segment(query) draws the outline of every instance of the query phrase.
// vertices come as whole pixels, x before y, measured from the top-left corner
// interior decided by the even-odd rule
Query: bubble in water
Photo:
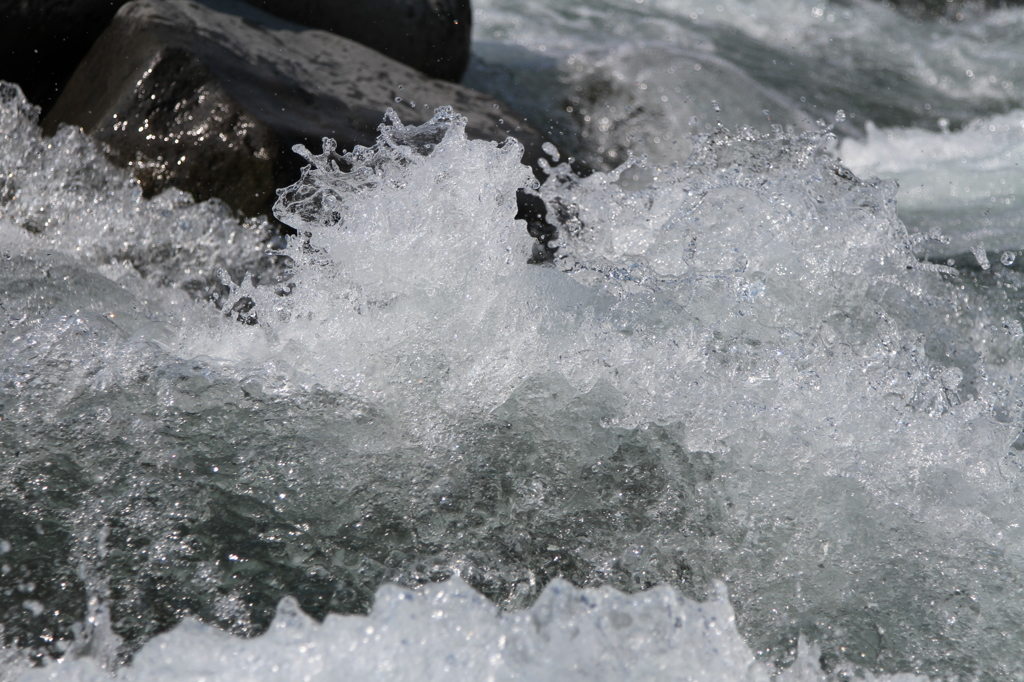
[[[1000,255],[1000,260],[1001,264],[1007,267],[1012,266],[1015,261],[1015,253],[1011,251],[1005,251]]]

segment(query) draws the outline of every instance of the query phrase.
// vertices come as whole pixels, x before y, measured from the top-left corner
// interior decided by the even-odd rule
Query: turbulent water
[[[847,679],[853,677],[1013,680],[1024,676],[1024,403],[1023,198],[1024,10],[1000,10],[922,22],[875,3],[664,0],[494,0],[476,3],[474,57],[466,83],[504,96],[555,140],[543,184],[520,162],[521,146],[467,140],[459,114],[443,108],[419,129],[388,117],[374,148],[304,151],[310,166],[280,196],[274,213],[298,233],[283,243],[265,221],[240,222],[217,200],[198,204],[175,190],[147,200],[127,172],[113,168],[79,130],[42,139],[33,109],[11,85],[0,93],[0,679],[224,679]],[[515,216],[517,189],[540,195],[560,233],[554,264],[529,265],[532,240]],[[565,161],[580,157],[599,172],[578,178]]]

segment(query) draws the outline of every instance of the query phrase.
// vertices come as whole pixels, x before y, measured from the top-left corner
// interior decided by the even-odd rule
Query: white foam
[[[839,3],[810,0],[610,0],[596,4],[554,0],[482,0],[474,5],[474,56],[466,81],[475,87],[514,98],[514,105],[562,137],[557,142],[571,154],[615,167],[630,152],[659,163],[683,160],[689,150],[689,134],[711,132],[719,122],[733,130],[744,124],[766,132],[777,126],[801,131],[834,121],[837,109],[845,109],[851,117],[839,131],[854,134],[871,118],[901,125],[933,123],[944,115],[960,124],[976,116],[1020,107],[1024,67],[1017,44],[1024,13],[1018,6],[990,12],[964,11],[967,17],[921,21],[880,2]]]
[[[235,638],[190,619],[151,641],[135,656],[132,666],[119,671],[116,680],[156,682],[302,679],[307,681],[388,679],[397,682],[509,680],[650,681],[667,680],[768,682],[771,671],[757,661],[736,630],[734,617],[722,587],[717,598],[699,605],[662,586],[631,597],[607,588],[580,590],[561,580],[550,584],[535,605],[525,611],[503,614],[457,577],[447,582],[411,591],[391,586],[381,587],[369,616],[328,616],[322,624],[305,615],[291,598],[283,600],[267,633],[250,640]],[[52,680],[83,682],[110,680],[109,674],[86,660],[68,660],[22,676],[21,682]],[[803,644],[798,661],[780,679],[789,682],[810,682],[825,679],[815,659],[816,650]],[[890,679],[908,682],[925,679],[898,675]]]
[[[1024,155],[1024,111],[1018,111],[977,120],[957,132],[941,132],[912,129],[881,129],[869,124],[865,141],[845,139],[838,150],[842,160],[859,174],[899,179],[900,189],[898,196],[900,215],[921,233],[936,229],[951,240],[946,249],[951,253],[962,253],[979,246],[992,250],[1019,250],[1024,248],[1021,232],[1024,227],[1024,169],[1019,161]]]
[[[39,284],[9,304],[38,314],[17,321],[18,337],[4,337],[5,373],[36,378],[9,385],[16,420],[63,413],[86,391],[125,390],[139,403],[132,441],[163,457],[159,428],[141,417],[272,408],[250,397],[264,389],[300,402],[326,391],[333,399],[310,407],[308,438],[333,445],[292,463],[278,509],[336,530],[336,499],[353,499],[361,486],[382,497],[454,566],[467,564],[461,545],[488,557],[506,516],[530,532],[590,515],[607,521],[581,551],[583,581],[626,575],[629,584],[727,578],[753,648],[776,651],[802,630],[868,668],[947,673],[948,660],[972,672],[974,651],[1024,641],[1017,575],[1022,554],[1020,470],[1006,454],[1021,428],[1021,349],[1006,299],[955,280],[955,271],[919,262],[895,210],[895,184],[860,181],[826,154],[822,137],[720,133],[694,141],[697,152],[686,165],[663,166],[651,186],[628,191],[609,173],[578,179],[563,165],[539,189],[564,240],[556,267],[527,265],[530,240],[515,218],[515,190],[532,182],[517,145],[469,141],[461,118],[445,110],[420,129],[389,121],[377,145],[339,159],[329,147],[282,197],[277,214],[299,232],[286,249],[296,265],[292,292],[235,281],[227,306],[250,297],[258,325],[229,324],[211,307],[194,304],[136,260],[106,246],[217,206],[133,199],[122,175],[99,167],[99,181],[123,184],[108,194],[43,179],[86,166],[98,153],[73,134],[46,143],[8,108],[26,139],[6,142],[22,192],[6,209],[3,248],[18,265],[3,283],[23,277]],[[321,630],[287,613],[264,647],[224,637],[200,650],[188,642],[211,634],[192,623],[151,644],[136,664],[168,676],[194,662],[221,676],[223,659],[258,666],[276,636],[338,651],[359,643],[368,621],[337,617]],[[439,633],[419,615],[401,628],[424,642],[413,676],[448,665],[487,670],[503,631],[529,631],[549,602],[499,620],[481,600],[450,583],[394,602],[421,604],[448,589],[487,616],[461,612]],[[695,680],[765,674],[731,630],[711,646],[614,635],[589,641],[574,654],[581,670],[614,671],[695,657]],[[486,524],[469,523],[482,490],[474,467],[506,456],[510,492]],[[598,632],[602,617],[577,620],[575,608],[592,597],[561,587],[549,593],[557,632]],[[257,497],[280,483],[264,461],[239,461],[245,477],[224,482]],[[218,238],[209,264],[235,257],[232,221],[216,216],[197,225]],[[609,603],[670,604],[695,615],[701,608],[663,589],[633,597],[601,592]],[[62,220],[57,234],[25,234],[31,201],[45,201]],[[317,658],[291,641],[276,661],[313,673]],[[511,561],[492,570],[510,585],[535,585],[537,575]],[[103,221],[78,231],[70,209],[90,195]],[[566,648],[526,648],[521,670],[539,670]],[[357,660],[369,670],[405,661],[384,648]],[[452,489],[470,501],[451,509],[452,528],[434,524]],[[29,163],[44,143],[53,145],[54,171],[44,174]],[[81,288],[46,276],[51,262],[80,274]],[[131,322],[115,329],[84,314],[123,311]],[[141,358],[152,368],[157,388],[138,389]],[[487,644],[468,653],[463,643],[479,626]],[[182,321],[166,333],[147,324],[167,324],[164,315]],[[268,437],[254,451],[273,452],[280,442]],[[131,318],[126,312],[144,302],[153,312]],[[600,476],[612,476],[620,494],[603,489]],[[626,485],[650,469],[653,481]],[[601,469],[618,456],[621,473]],[[694,615],[698,634],[709,627]]]

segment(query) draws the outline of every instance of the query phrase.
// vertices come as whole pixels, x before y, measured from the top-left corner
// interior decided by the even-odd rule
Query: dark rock
[[[924,18],[937,18],[941,17],[953,20],[961,21],[970,14],[989,9],[996,9],[1002,7],[1019,6],[1024,4],[1024,0],[883,0],[884,4],[894,7],[905,13],[915,17]]]
[[[530,262],[536,264],[546,263],[554,260],[558,248],[550,245],[559,237],[558,229],[547,220],[547,206],[540,196],[527,192],[524,188],[517,191],[517,205],[518,209],[516,218],[526,222],[528,232],[536,241],[531,255]]]
[[[329,31],[356,41],[434,77],[456,82],[461,79],[469,60],[471,31],[471,9],[469,0],[364,0],[360,2],[349,0],[248,0],[254,5],[270,13],[290,21]]]
[[[253,4],[282,18],[339,34],[371,47],[434,77],[458,81],[465,69],[469,54],[471,17],[469,0],[254,0]],[[20,84],[28,99],[48,110],[81,60],[126,0],[0,0],[0,79]]]
[[[247,214],[269,213],[277,188],[293,182],[303,161],[290,150],[298,142],[317,150],[323,137],[335,138],[341,148],[373,144],[386,107],[393,107],[405,123],[422,123],[431,117],[434,106],[451,105],[468,119],[467,133],[472,137],[500,141],[513,134],[527,147],[526,162],[534,162],[540,155],[541,136],[496,101],[468,88],[428,77],[369,48],[327,32],[284,21],[237,0],[136,0],[125,5],[88,53],[44,122],[44,130],[51,134],[60,122],[78,125],[106,144],[113,159],[133,166],[148,195],[174,185],[202,199],[217,196]]]

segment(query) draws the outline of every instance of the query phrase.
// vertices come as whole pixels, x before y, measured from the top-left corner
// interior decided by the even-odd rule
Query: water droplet
[[[560,154],[553,143],[545,141],[542,145],[543,151],[551,157],[553,161],[557,163],[560,159]]]
[[[971,248],[972,253],[982,270],[987,271],[990,269],[990,262],[984,247],[978,245]]]

